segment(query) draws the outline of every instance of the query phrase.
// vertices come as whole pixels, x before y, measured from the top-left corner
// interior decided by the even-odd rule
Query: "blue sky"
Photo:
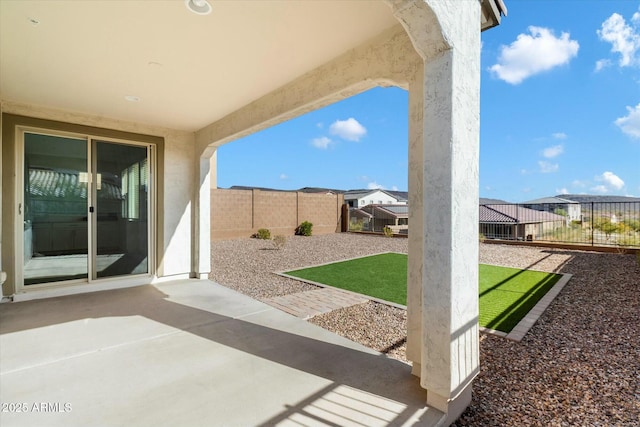
[[[507,0],[508,15],[499,27],[482,33],[480,152],[480,196],[516,202],[563,193],[640,196],[640,1],[582,1]],[[345,189],[366,188],[407,190],[407,133],[408,94],[400,88],[377,88],[223,146],[218,151],[218,186],[222,188],[238,185],[293,189],[307,186]]]

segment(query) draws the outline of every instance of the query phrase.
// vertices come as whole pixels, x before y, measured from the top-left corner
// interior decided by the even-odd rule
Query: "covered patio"
[[[343,426],[434,425],[443,420],[443,413],[426,405],[424,392],[406,364],[383,355],[267,305],[206,280],[184,280],[151,285],[4,305],[0,311],[0,395],[4,404],[18,405],[0,413],[0,424],[4,426],[156,426],[160,425],[211,426],[337,425]]]
[[[35,384],[56,389],[55,377],[26,375],[28,366],[44,366],[40,360],[14,365],[4,360],[30,360],[34,353],[22,344],[30,333],[46,335],[50,317],[92,309],[90,305],[66,306],[85,297],[108,312],[122,309],[107,296],[145,290],[114,290],[153,283],[173,298],[173,289],[191,289],[183,279],[206,279],[212,269],[210,245],[210,189],[216,187],[216,151],[221,145],[377,86],[399,86],[409,91],[409,210],[408,325],[407,354],[428,406],[446,414],[443,423],[453,422],[470,402],[473,381],[479,371],[478,334],[477,257],[480,51],[480,32],[498,25],[506,10],[502,0],[446,2],[435,0],[213,2],[207,15],[205,1],[56,1],[0,2],[1,229],[0,280],[5,302],[0,309],[12,322],[32,322],[43,327],[7,335],[1,368],[10,376],[22,372]],[[234,365],[226,368],[231,386],[259,383],[262,371]],[[68,176],[71,186],[46,187],[55,197],[41,198],[32,180],[42,176]],[[132,312],[105,323],[127,320],[108,332],[128,330],[140,320],[136,311],[152,303],[140,302]],[[98,384],[87,374],[75,375],[81,387],[64,396],[89,395]],[[167,337],[182,324],[148,315]],[[3,373],[2,402],[11,402],[28,390],[6,386]],[[138,385],[138,399],[157,392],[147,376]],[[58,354],[57,341],[40,341],[48,344],[36,357]],[[33,267],[45,257],[55,262],[55,271]],[[127,410],[127,401],[113,401],[112,412]],[[262,400],[280,387],[267,381]],[[250,325],[251,321],[224,321],[210,325]],[[83,350],[99,356],[98,348],[112,348],[104,343]],[[63,297],[49,302],[17,303],[26,300]],[[46,303],[53,313],[28,308]],[[96,334],[88,334],[81,344],[96,342]],[[169,354],[170,345],[148,354]],[[103,317],[97,312],[72,321]],[[144,297],[168,304],[147,291]],[[159,285],[173,280],[172,292]],[[179,359],[178,343],[171,364]],[[206,334],[224,334],[215,327]],[[158,410],[158,418],[170,412]]]

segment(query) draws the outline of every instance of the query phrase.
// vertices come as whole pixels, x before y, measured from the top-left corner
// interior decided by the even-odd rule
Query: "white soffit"
[[[0,1],[0,99],[183,130],[196,131],[375,36],[397,23],[387,5],[379,1],[210,1],[213,11],[210,15],[200,16],[189,12],[182,0],[76,1],[49,0],[43,1]]]

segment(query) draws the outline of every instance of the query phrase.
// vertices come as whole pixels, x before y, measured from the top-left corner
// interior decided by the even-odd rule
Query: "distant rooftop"
[[[547,197],[521,202],[524,204],[577,204],[578,202],[557,196]]]
[[[525,208],[514,204],[507,205],[491,205],[493,206],[480,205],[479,216],[481,223],[516,223],[520,224],[545,222],[550,221],[564,221],[566,217],[552,213]]]
[[[480,198],[479,200],[479,204],[483,205],[486,204],[510,204],[509,202],[502,200],[498,199],[486,198]]]
[[[611,195],[587,195],[581,194],[577,195],[573,194],[562,194],[555,197],[560,197],[564,199],[571,200],[580,203],[612,203],[635,202],[640,202],[640,198],[636,197],[619,196]]]

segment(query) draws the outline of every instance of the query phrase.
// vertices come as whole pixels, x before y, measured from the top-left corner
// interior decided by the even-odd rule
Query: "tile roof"
[[[78,171],[64,170],[60,169],[56,170],[29,168],[27,192],[34,198],[54,198],[77,199],[87,199],[87,184],[79,183]],[[97,196],[102,199],[119,200],[123,199],[120,186],[103,179],[101,183],[101,188]]]
[[[489,223],[536,223],[552,221],[566,221],[565,217],[555,214],[543,211],[539,211],[522,207],[517,205],[507,204],[508,205],[497,204],[495,205],[480,205],[479,215],[480,222]]]

